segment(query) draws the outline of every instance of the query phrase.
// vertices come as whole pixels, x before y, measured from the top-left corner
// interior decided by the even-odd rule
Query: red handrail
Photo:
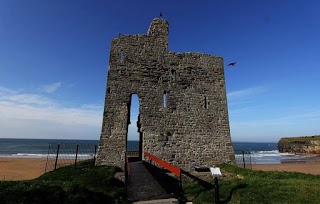
[[[175,166],[170,164],[167,162],[162,160],[151,154],[147,152],[144,152],[144,155],[148,157],[156,163],[170,171],[176,175],[180,177],[181,175],[181,169]]]

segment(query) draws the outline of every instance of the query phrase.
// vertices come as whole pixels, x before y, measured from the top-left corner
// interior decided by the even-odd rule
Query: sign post
[[[210,171],[213,176],[214,176],[215,190],[215,204],[218,204],[219,202],[219,190],[218,177],[221,177],[222,175],[220,169],[221,168],[215,167],[217,168],[213,167],[210,167]]]

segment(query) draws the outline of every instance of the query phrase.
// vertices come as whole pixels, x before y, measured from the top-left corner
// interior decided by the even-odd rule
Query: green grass
[[[293,137],[287,137],[281,138],[281,140],[288,141],[297,141],[312,140],[320,140],[320,135],[315,135],[313,136],[309,136]]]
[[[309,204],[320,203],[320,176],[310,175],[300,173],[278,172],[270,172],[256,171],[244,169],[231,165],[224,164],[220,166],[223,172],[224,173],[228,172],[230,176],[219,179],[220,195],[220,200],[225,202],[234,203],[243,203],[248,204],[252,203],[257,204],[263,203],[270,204],[274,203],[277,204],[287,204],[298,203]],[[214,199],[214,189],[212,184],[211,187],[204,187],[197,182],[191,183],[184,183],[184,188],[185,196],[194,203],[213,203]],[[213,179],[207,182],[213,183]]]
[[[18,181],[14,182],[4,181],[0,182],[0,203],[12,203],[16,204],[21,203],[82,203],[126,203],[125,198],[125,191],[124,184],[118,180],[114,179],[114,175],[117,169],[115,167],[99,166],[93,166],[92,161],[87,161],[79,164],[75,170],[73,165],[60,168],[55,171],[47,173],[36,179],[28,181]]]
[[[122,203],[126,203],[124,184],[118,180],[114,179],[114,175],[117,170],[115,167],[98,166],[93,168],[92,161],[81,163],[76,170],[73,166],[62,167],[53,172],[49,172],[34,180],[14,182],[12,181],[0,182],[0,204],[39,203]],[[300,173],[278,172],[267,172],[244,169],[231,165],[224,164],[220,166],[224,175],[229,175],[219,180],[220,192],[220,200],[224,203],[265,204],[285,204],[298,203],[309,204],[320,203],[320,176],[310,175]],[[184,196],[189,200],[196,204],[214,203],[214,193],[213,178],[205,182],[193,182],[183,183]]]

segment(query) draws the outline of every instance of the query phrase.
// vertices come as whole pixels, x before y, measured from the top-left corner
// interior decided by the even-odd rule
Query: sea
[[[59,154],[63,154],[71,156],[74,154],[78,144],[79,156],[83,158],[92,158],[98,144],[99,140],[64,140],[42,139],[16,139],[0,138],[0,157],[29,158],[40,158],[53,157],[56,153],[58,144],[62,145],[61,146]],[[311,156],[305,155],[298,155],[287,153],[279,153],[277,143],[268,143],[246,142],[233,142],[236,161],[238,164],[242,164],[243,162],[253,164],[275,164],[279,163],[299,161]],[[127,147],[128,151],[138,151],[139,143],[138,141],[128,141]]]

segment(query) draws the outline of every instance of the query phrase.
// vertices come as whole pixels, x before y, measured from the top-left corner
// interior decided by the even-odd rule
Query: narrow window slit
[[[124,56],[123,55],[123,51],[121,49],[120,54],[120,62],[123,62]]]
[[[171,72],[171,79],[174,80],[175,80],[176,76],[176,70],[172,69]]]
[[[164,91],[163,96],[163,107],[166,108],[167,102],[167,95],[166,91]]]
[[[208,109],[208,103],[209,105],[208,101],[208,97],[206,96],[205,96],[204,101],[204,108],[207,109]]]
[[[191,110],[190,103],[188,103],[187,106],[187,111],[190,111]]]

